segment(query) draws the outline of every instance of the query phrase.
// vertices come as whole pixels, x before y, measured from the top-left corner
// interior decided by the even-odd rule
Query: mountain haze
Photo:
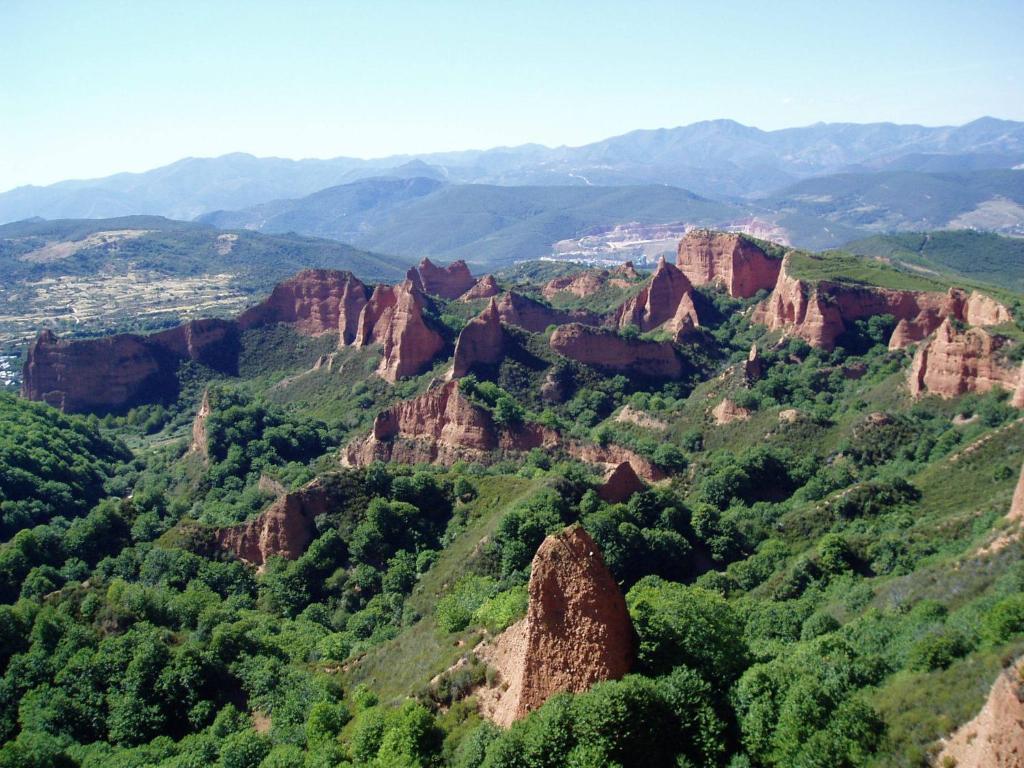
[[[978,166],[1010,168],[1024,158],[1024,123],[983,118],[959,127],[931,127],[890,124],[823,124],[767,132],[729,120],[706,121],[671,129],[640,130],[579,147],[550,148],[535,144],[491,149],[395,156],[371,160],[344,157],[300,160],[254,157],[240,152],[213,158],[189,158],[142,173],[123,173],[99,179],[66,181],[43,187],[25,186],[0,194],[0,223],[38,216],[49,218],[111,217],[132,214],[154,214],[187,219],[214,210],[244,208],[276,199],[302,197],[318,190],[374,176],[432,176],[456,183],[479,183],[501,185],[609,185],[667,184],[685,188],[708,197],[753,197],[765,195],[803,178],[837,172],[857,166],[878,169],[903,162],[900,158],[928,156],[946,172]]]

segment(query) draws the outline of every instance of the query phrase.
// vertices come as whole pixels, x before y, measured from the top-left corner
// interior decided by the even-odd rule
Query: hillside
[[[1024,290],[1024,239],[1007,237],[969,230],[882,235],[855,241],[845,245],[844,249],[856,254],[889,261],[918,271],[931,271],[989,283],[1017,292]]]
[[[30,220],[0,226],[0,266],[5,277],[0,282],[0,301],[5,309],[0,320],[0,350],[22,342],[42,326],[80,333],[100,333],[118,329],[163,327],[186,317],[228,314],[251,302],[253,295],[265,292],[280,280],[306,266],[349,269],[371,280],[396,280],[405,274],[405,261],[368,252],[338,242],[295,235],[265,235],[247,230],[223,231],[197,224],[147,216],[56,221]]]
[[[546,768],[561,765],[642,768],[831,765],[870,768],[927,768],[942,750],[941,740],[975,718],[1003,667],[1024,654],[1024,396],[1021,335],[1003,300],[1020,296],[965,286],[949,275],[919,275],[848,253],[788,253],[751,238],[707,231],[690,233],[679,246],[680,264],[662,263],[650,274],[529,263],[502,274],[481,298],[448,289],[465,271],[421,265],[403,285],[371,287],[346,272],[304,270],[229,325],[197,322],[155,335],[83,340],[40,337],[28,357],[25,393],[87,417],[0,395],[0,673],[0,766],[154,765]],[[1000,739],[1014,749],[1024,730],[1008,720]]]
[[[529,145],[361,160],[343,157],[326,160],[294,160],[255,157],[241,153],[212,158],[190,158],[142,173],[125,173],[99,179],[66,181],[44,187],[23,187],[0,193],[0,223],[37,216],[48,218],[113,217],[134,214],[154,214],[187,220],[211,211],[245,208],[278,199],[303,197],[319,190],[373,176],[432,175],[456,183],[512,185],[669,185],[693,190],[702,196],[760,197],[807,177],[835,173],[858,166],[871,170],[900,167],[901,157],[935,156],[943,171],[961,171],[976,167],[1011,168],[1024,157],[1024,127],[1019,123],[983,117],[962,126],[931,127],[890,124],[821,124],[766,132],[728,120],[704,121],[676,128],[634,131],[579,147]]]
[[[959,173],[926,173],[914,171],[891,171],[867,174],[839,174],[802,181],[758,202],[774,213],[778,224],[790,233],[793,242],[812,249],[835,247],[858,237],[857,232],[885,232],[903,230],[955,229],[976,228],[1007,234],[1024,233],[1024,172],[1012,170],[982,170]]]
[[[215,226],[250,227],[266,233],[292,231],[349,242],[362,247],[415,259],[424,255],[444,261],[460,259],[482,267],[495,267],[550,255],[556,241],[577,237],[592,229],[630,222],[649,224],[677,222],[693,225],[722,225],[743,214],[742,208],[708,200],[681,189],[663,186],[634,187],[445,185],[430,179],[395,180],[373,179],[324,190],[299,200],[277,201],[248,211],[218,212],[200,218],[203,223]]]

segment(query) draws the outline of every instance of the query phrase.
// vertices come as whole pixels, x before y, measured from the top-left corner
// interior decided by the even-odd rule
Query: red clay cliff
[[[504,727],[537,709],[554,694],[562,692],[582,693],[598,682],[619,679],[630,671],[636,655],[636,635],[622,594],[603,560],[600,550],[587,532],[578,524],[546,538],[532,561],[527,616],[496,639],[491,646],[478,648],[478,655],[497,668],[502,680],[502,688],[481,697],[484,714]]]
[[[745,236],[699,229],[688,232],[678,245],[676,265],[694,285],[716,284],[722,285],[732,297],[750,298],[761,290],[771,290],[775,285],[781,268],[781,260],[768,255],[763,249]]]

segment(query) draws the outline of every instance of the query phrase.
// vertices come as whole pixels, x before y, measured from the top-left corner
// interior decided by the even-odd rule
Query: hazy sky
[[[314,2],[103,0],[0,0],[0,188],[148,169],[187,156],[212,156],[234,151],[289,157],[371,156],[537,142],[578,145],[638,128],[669,127],[722,116],[769,129],[829,121],[959,124],[984,115],[1024,120],[1024,0],[889,0],[885,2],[694,0],[599,2],[530,1]]]

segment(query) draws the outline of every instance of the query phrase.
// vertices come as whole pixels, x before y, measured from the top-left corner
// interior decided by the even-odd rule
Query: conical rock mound
[[[635,657],[636,637],[623,596],[590,535],[581,526],[573,526],[546,538],[533,558],[527,616],[500,636],[488,647],[478,648],[478,655],[497,669],[508,688],[487,690],[479,697],[484,715],[500,725],[506,726],[541,706],[549,697],[560,692],[583,692],[599,681],[622,678],[629,670]]]

